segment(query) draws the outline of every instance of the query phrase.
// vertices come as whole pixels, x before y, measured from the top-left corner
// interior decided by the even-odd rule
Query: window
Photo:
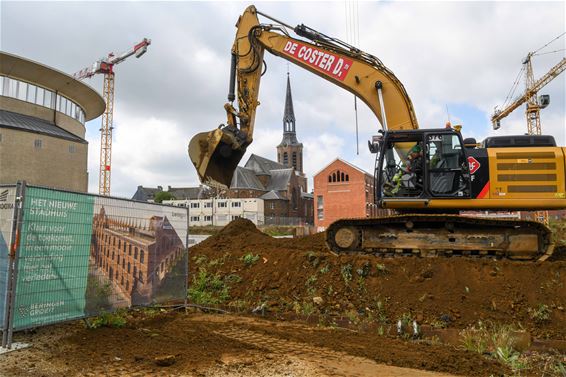
[[[35,103],[38,105],[43,105],[44,103],[45,97],[45,93],[49,91],[46,91],[42,88],[38,87],[36,93]]]
[[[220,201],[222,202],[218,202],[217,205],[218,208],[226,208],[227,206],[227,202],[225,201]]]
[[[275,204],[276,203],[272,202],[270,204],[270,209],[274,210],[275,208]]]
[[[140,250],[140,263],[144,263],[144,250]]]
[[[212,220],[212,216],[208,215],[204,217],[206,222],[211,222]]]
[[[190,203],[190,208],[199,208],[199,203],[197,202],[194,202]]]
[[[38,94],[39,95],[40,90],[41,92],[43,97],[43,101],[42,102],[43,106],[50,108],[53,108],[53,99],[54,97],[52,92],[47,90],[44,91],[42,88],[37,88]],[[36,102],[37,103],[39,102],[39,98]]]
[[[17,99],[25,101],[27,97],[27,90],[28,84],[20,81],[19,83],[18,81]]]
[[[296,170],[297,168],[297,154],[298,153],[294,152],[292,154],[292,165]]]
[[[198,222],[200,219],[200,217],[198,216],[191,216],[190,221],[194,222]]]
[[[37,149],[41,149],[42,147],[42,140],[40,139],[36,139],[34,142],[34,147]]]
[[[235,208],[234,207],[238,208],[241,207],[241,202],[233,202],[231,203],[231,207]]]
[[[204,204],[204,208],[212,208],[212,202],[205,202]]]
[[[137,260],[138,256],[138,248],[136,247],[134,247],[134,259]]]
[[[131,265],[129,261],[127,267],[127,272],[130,273]]]
[[[143,276],[142,271],[139,271],[139,273],[138,277],[139,281],[143,283]]]
[[[232,215],[231,218],[232,221],[237,219],[241,217],[240,216],[234,215]]]
[[[283,165],[288,165],[288,154],[289,153],[285,152],[283,154]]]
[[[318,195],[317,198],[317,216],[318,220],[323,220],[324,218],[324,199],[322,195]]]
[[[28,83],[28,88],[26,100],[28,102],[35,103],[35,99],[37,88],[35,85],[29,84]]]

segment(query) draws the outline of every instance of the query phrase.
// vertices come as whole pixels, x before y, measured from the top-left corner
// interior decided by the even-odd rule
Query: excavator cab
[[[375,138],[369,149],[377,152],[375,184],[376,190],[376,202],[381,204],[391,201],[399,202],[406,201],[412,204],[421,201],[425,207],[427,201],[434,198],[457,198],[461,199],[470,198],[471,188],[469,166],[461,134],[452,129],[437,129],[433,130],[387,131],[380,137]]]

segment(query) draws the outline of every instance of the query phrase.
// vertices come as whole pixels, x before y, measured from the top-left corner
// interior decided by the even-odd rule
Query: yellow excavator
[[[534,221],[510,220],[461,216],[459,211],[528,211],[566,208],[566,189],[565,184],[566,148],[556,146],[553,136],[526,135],[488,137],[481,144],[472,138],[463,139],[459,129],[450,127],[431,129],[419,129],[412,103],[402,83],[378,58],[344,42],[303,25],[292,27],[249,6],[238,20],[236,37],[233,45],[228,102],[224,105],[228,121],[214,130],[194,135],[189,144],[189,155],[203,184],[229,187],[235,169],[252,140],[261,77],[263,73],[263,55],[266,50],[299,66],[351,92],[366,103],[378,119],[381,128],[368,144],[371,152],[376,154],[375,173],[375,202],[380,208],[395,210],[396,215],[373,218],[337,220],[326,230],[326,240],[330,249],[339,253],[359,252],[378,255],[460,256],[497,257],[518,260],[546,260],[554,251],[550,230],[544,224]],[[270,24],[259,23],[258,14],[270,20]],[[290,30],[303,39],[290,37]],[[237,97],[238,109],[233,106]]]

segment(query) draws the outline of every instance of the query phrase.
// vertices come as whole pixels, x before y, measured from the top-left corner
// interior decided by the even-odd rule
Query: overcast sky
[[[187,153],[188,142],[195,133],[211,130],[225,121],[224,105],[228,86],[231,47],[235,32],[234,23],[250,2],[13,2],[2,0],[0,4],[1,49],[45,64],[71,74],[110,52],[123,52],[146,37],[153,41],[147,52],[141,59],[131,58],[116,67],[116,90],[112,163],[112,195],[131,197],[138,186],[195,186],[199,181]],[[349,31],[352,23],[346,15],[354,14],[359,35],[357,46],[381,59],[404,84],[414,105],[421,128],[443,127],[449,116],[453,123],[463,123],[463,137],[476,137],[479,141],[489,135],[523,134],[527,131],[523,106],[504,119],[500,131],[492,131],[489,119],[494,107],[503,103],[521,68],[521,62],[528,52],[536,50],[565,31],[565,2],[336,2],[255,2],[258,9],[291,25],[303,23],[328,35],[349,41],[358,38]],[[290,70],[298,139],[304,144],[305,171],[312,191],[312,175],[338,156],[368,171],[373,170],[374,158],[367,150],[367,141],[380,127],[372,114],[360,101],[358,107],[360,155],[356,154],[355,117],[353,95],[292,64]],[[253,153],[276,160],[276,146],[282,138],[287,62],[266,53],[267,72],[262,79],[254,140],[241,164]],[[566,73],[562,74],[538,93],[551,95],[551,104],[541,112],[542,133],[554,135],[558,144],[566,145]],[[101,118],[87,122],[87,139],[89,143],[89,192],[97,192]],[[562,37],[540,52],[562,51],[537,56],[532,59],[536,80],[565,56],[566,38]],[[101,92],[102,76],[86,82]],[[525,88],[522,80],[515,95]]]

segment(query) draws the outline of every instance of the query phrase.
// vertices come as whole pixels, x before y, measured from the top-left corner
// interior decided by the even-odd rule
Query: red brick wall
[[[343,218],[352,218],[369,217],[371,214],[370,208],[367,203],[373,204],[373,179],[369,174],[364,173],[357,169],[340,160],[336,160],[329,165],[314,177],[314,219],[316,228],[320,230],[327,227],[336,220]],[[339,171],[344,174],[344,178],[348,178],[348,181],[335,182],[329,182],[329,176]],[[323,218],[319,220],[319,196],[323,197]]]

